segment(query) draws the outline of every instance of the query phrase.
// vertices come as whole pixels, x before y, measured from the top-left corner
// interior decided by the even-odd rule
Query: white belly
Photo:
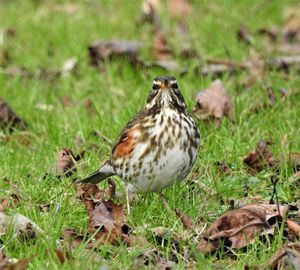
[[[166,124],[162,126],[160,125],[155,125],[149,132],[149,138],[159,138],[154,145],[151,146],[149,154],[144,156],[141,160],[141,154],[147,149],[148,145],[145,143],[139,143],[135,149],[129,163],[130,171],[137,171],[132,175],[127,175],[123,170],[124,179],[128,186],[128,189],[132,192],[158,192],[171,185],[176,181],[180,181],[184,179],[191,169],[197,157],[199,141],[197,147],[190,145],[190,137],[194,138],[196,137],[195,130],[189,128],[187,123],[183,122],[181,129],[177,124],[175,130],[166,130],[171,127]],[[138,169],[134,168],[134,166],[140,159],[140,165]],[[159,149],[164,149],[158,156],[157,154]],[[163,136],[159,137],[159,136],[163,131]],[[184,147],[187,143],[189,147]],[[158,127],[162,127],[159,130]],[[187,134],[188,131],[191,134]]]

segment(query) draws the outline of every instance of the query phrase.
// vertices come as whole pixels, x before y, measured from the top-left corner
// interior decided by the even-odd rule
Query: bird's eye
[[[153,90],[157,90],[161,87],[157,84],[153,84],[152,88]]]
[[[170,86],[174,89],[178,88],[178,84],[176,83],[174,83]]]

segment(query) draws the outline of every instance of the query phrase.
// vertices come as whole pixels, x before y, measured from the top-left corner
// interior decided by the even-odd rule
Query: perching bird
[[[97,183],[113,175],[117,175],[123,179],[126,185],[126,189],[127,193],[153,192],[158,192],[171,185],[176,181],[180,181],[184,179],[191,170],[196,160],[200,143],[200,135],[196,123],[188,112],[185,102],[175,77],[158,77],[154,79],[152,89],[148,97],[146,106],[128,123],[121,133],[113,149],[109,160],[107,160],[101,168],[86,178],[76,183]]]

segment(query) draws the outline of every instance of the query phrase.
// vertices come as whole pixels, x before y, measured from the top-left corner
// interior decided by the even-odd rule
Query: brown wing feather
[[[124,156],[129,155],[132,153],[135,146],[136,145],[138,140],[135,135],[139,128],[137,126],[141,119],[148,115],[144,109],[143,111],[139,112],[134,118],[130,120],[122,131],[121,134],[118,139],[116,144],[114,146],[112,152],[112,157],[115,158],[123,157]]]

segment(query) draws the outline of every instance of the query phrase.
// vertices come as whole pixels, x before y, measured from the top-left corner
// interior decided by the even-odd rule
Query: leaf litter
[[[88,186],[76,187],[89,216],[88,235],[78,233],[73,229],[65,229],[62,233],[62,243],[71,242],[71,249],[83,243],[87,243],[87,247],[91,249],[98,248],[107,243],[115,245],[125,244],[129,246],[136,245],[136,239],[131,235],[132,230],[127,223],[123,205],[115,202],[115,185],[110,182],[110,189],[101,191],[97,186]],[[212,224],[197,245],[197,250],[204,253],[217,251],[223,243],[229,248],[243,248],[251,243],[264,232],[272,234],[274,230],[274,226],[286,216],[287,206],[264,204],[251,204],[225,213]],[[106,61],[118,56],[127,56],[133,63],[137,63],[142,67],[160,66],[168,70],[183,70],[174,58],[174,53],[161,27],[154,37],[155,41],[152,48],[155,61],[145,62],[138,58],[139,51],[142,46],[140,41],[110,40],[93,43],[89,48],[92,63],[101,68]],[[257,80],[262,80],[267,69],[279,69],[289,72],[291,67],[298,69],[299,61],[298,56],[281,55],[276,58],[266,58],[254,51],[249,60],[241,62],[221,59],[217,61],[206,60],[206,64],[197,66],[201,73],[207,75],[220,75],[238,70],[249,72],[245,86],[251,87]],[[225,117],[231,117],[232,105],[230,98],[220,80],[216,80],[209,88],[198,95],[195,111],[199,118],[207,119],[211,117],[218,119]],[[268,36],[271,42],[283,39],[279,51],[283,52],[284,45],[286,51],[296,52],[299,44],[299,22],[292,15],[287,21],[283,29],[261,29],[259,34]],[[259,141],[255,149],[248,154],[243,160],[244,164],[255,173],[270,168],[277,170],[278,162],[268,148],[268,143],[264,141]],[[15,76],[34,77],[38,74],[48,74],[51,78],[69,74],[74,71],[77,61],[73,58],[66,61],[60,71],[41,70],[37,73],[32,73],[25,69],[17,67],[11,67],[0,70],[2,73]],[[59,152],[56,171],[63,175],[76,173],[76,158],[70,149],[63,149]],[[164,260],[159,250],[153,248],[141,254],[142,262],[137,264],[142,266],[147,265],[159,266],[163,269],[172,267],[175,263]],[[169,0],[169,14],[181,23],[186,19],[193,9],[189,1]],[[295,268],[299,267],[299,248],[297,243],[291,243],[280,250],[280,255],[271,262],[268,266],[278,266],[278,262],[285,257]],[[144,0],[143,5],[143,15],[157,27],[158,25],[159,1]],[[180,209],[176,209],[176,213],[190,236],[195,230],[195,222]],[[299,225],[297,221],[287,219],[285,224],[293,241],[299,238]],[[237,33],[240,40],[249,46],[253,46],[252,35],[246,26],[242,26]],[[298,153],[290,153],[289,160],[295,171],[299,171]],[[71,256],[60,250],[55,250],[56,255],[63,264]],[[0,212],[11,206],[7,199],[3,199],[0,208]],[[223,172],[230,174],[230,168],[223,161],[219,164]],[[35,226],[24,217],[16,219],[26,220],[31,226],[26,226],[21,230],[31,230]],[[163,238],[166,232],[162,230],[156,230],[156,239]],[[269,98],[272,105],[276,101],[272,92],[269,92]],[[0,266],[6,257],[1,253]],[[0,213],[5,219],[10,217],[4,214]],[[287,46],[294,46],[294,50]]]
[[[224,117],[232,117],[232,104],[228,94],[221,80],[215,80],[207,89],[198,93],[196,99],[196,105],[193,111],[196,117],[203,119],[207,119],[212,118],[219,121]]]

